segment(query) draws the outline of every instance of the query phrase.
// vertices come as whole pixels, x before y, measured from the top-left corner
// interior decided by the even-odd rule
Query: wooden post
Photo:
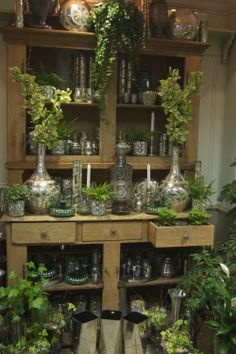
[[[118,283],[119,279],[120,261],[120,243],[115,241],[111,242],[104,243],[103,256],[103,280],[104,284],[103,295],[103,299],[102,303],[103,305],[103,309],[110,309],[115,310],[119,309],[119,296]]]

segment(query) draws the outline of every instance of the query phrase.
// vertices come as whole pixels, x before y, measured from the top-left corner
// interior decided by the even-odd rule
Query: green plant
[[[48,73],[44,71],[41,72],[36,74],[36,82],[41,86],[47,85],[57,87],[59,83],[62,83],[66,81],[60,77],[60,76],[53,72]]]
[[[73,128],[72,128],[67,125],[62,123],[63,124],[58,125],[57,129],[58,139],[59,140],[67,140],[71,135],[73,131]]]
[[[218,340],[219,352],[222,354],[230,353],[230,349],[234,349],[236,345],[236,290],[235,286],[236,282],[235,262],[236,254],[236,238],[232,238],[228,241],[224,242],[217,242],[214,246],[202,249],[198,252],[191,255],[190,266],[186,275],[179,281],[178,286],[186,291],[186,302],[187,310],[191,318],[193,325],[197,324],[196,318],[200,316],[205,325],[214,331],[215,336]]]
[[[190,338],[189,328],[189,324],[187,320],[183,320],[181,319],[179,320],[178,320],[174,323],[173,327],[161,332],[162,340],[162,345],[166,350],[167,354],[173,354],[182,353],[186,351],[191,352],[191,354],[201,354],[198,350],[193,347],[193,344]]]
[[[236,180],[231,181],[233,182],[227,184],[223,186],[218,199],[220,201],[225,201],[230,203],[231,205],[236,204]],[[236,166],[236,157],[232,163],[231,163],[230,167],[232,167]]]
[[[190,197],[193,199],[201,201],[206,201],[214,194],[213,185],[214,181],[213,181],[208,184],[205,181],[204,176],[200,176],[199,178],[195,179],[190,177],[187,179],[189,191],[190,193]]]
[[[29,189],[26,185],[20,184],[15,184],[11,186],[7,186],[4,191],[4,196],[6,201],[11,202],[22,200],[29,200],[31,196],[31,193]]]
[[[161,99],[161,104],[167,117],[166,132],[168,136],[170,141],[175,145],[182,145],[186,142],[188,133],[187,124],[192,118],[192,105],[191,99],[193,94],[199,94],[202,84],[202,72],[192,72],[188,81],[184,88],[181,88],[179,81],[181,78],[178,69],[170,69],[167,79],[160,80],[160,85],[157,92]]]
[[[151,326],[158,328],[162,328],[166,326],[167,314],[167,312],[165,308],[160,306],[154,306],[144,311],[144,314],[148,316],[150,321]]]
[[[199,225],[206,224],[207,221],[209,217],[207,213],[204,209],[200,208],[193,208],[188,214],[188,218],[191,225]]]
[[[176,219],[177,215],[177,213],[173,210],[166,207],[162,207],[157,209],[158,221],[159,224],[163,226],[169,226],[173,225]]]
[[[83,193],[87,194],[90,199],[98,201],[103,201],[105,202],[111,199],[112,196],[111,187],[110,183],[106,182],[102,183],[104,184],[95,184],[97,183],[92,184],[90,188],[83,188],[82,191]]]
[[[124,49],[127,53],[133,71],[137,65],[137,49],[141,46],[143,39],[143,16],[142,14],[133,3],[122,0],[109,0],[102,3],[91,11],[88,22],[93,25],[97,36],[97,44],[95,52],[95,62],[93,66],[93,70],[94,86],[100,109],[103,113],[105,106],[105,94],[110,83],[113,70],[113,65],[117,57],[118,49]]]
[[[131,132],[130,137],[131,142],[136,142],[143,141],[147,142],[150,138],[150,132],[148,131],[137,129],[135,129]]]
[[[71,100],[70,95],[71,93],[69,89],[65,90],[60,90],[53,87],[53,95],[48,102],[45,97],[41,92],[40,85],[36,81],[36,77],[30,74],[24,73],[17,67],[10,68],[10,72],[13,78],[19,85],[21,94],[24,98],[24,106],[31,119],[31,122],[34,127],[32,134],[33,141],[37,143],[44,143],[50,150],[58,139],[58,124],[63,117],[63,112],[61,107],[62,103],[66,103]]]

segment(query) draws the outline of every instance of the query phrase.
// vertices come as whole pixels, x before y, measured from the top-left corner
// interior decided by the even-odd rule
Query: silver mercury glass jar
[[[60,187],[56,183],[49,175],[45,167],[45,144],[39,143],[38,146],[37,165],[35,170],[33,174],[25,183],[29,188],[31,192],[31,196],[30,200],[26,202],[26,209],[30,212],[37,215],[44,215],[48,213],[48,207],[51,202],[58,202],[60,197]]]
[[[116,158],[116,163],[111,169],[111,185],[113,194],[112,203],[112,213],[118,215],[122,215],[129,214],[131,210],[131,205],[133,196],[133,192],[132,177],[133,171],[132,166],[126,163],[126,155],[131,149],[130,145],[123,141],[121,141],[115,146]]]

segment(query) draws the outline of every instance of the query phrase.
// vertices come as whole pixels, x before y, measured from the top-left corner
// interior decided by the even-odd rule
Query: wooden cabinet
[[[78,159],[86,165],[90,161],[93,170],[108,170],[114,162],[114,146],[120,130],[129,133],[135,128],[150,129],[150,116],[153,109],[156,114],[156,121],[157,133],[160,134],[164,131],[165,119],[159,105],[149,106],[138,104],[119,104],[117,98],[118,70],[115,65],[111,84],[108,90],[104,115],[106,119],[99,119],[99,111],[96,104],[80,104],[72,102],[64,106],[65,119],[72,119],[78,116],[78,129],[87,130],[90,135],[96,127],[100,127],[100,147],[98,156],[73,155],[47,156],[47,169],[54,170],[71,170],[73,160]],[[7,44],[7,68],[17,65],[21,67],[28,65],[30,60],[33,66],[37,66],[36,61],[40,62],[40,53],[45,62],[50,62],[51,51],[55,57],[55,52],[61,49],[68,50],[77,50],[89,53],[94,50],[96,38],[93,33],[79,33],[57,30],[49,30],[2,28],[0,32]],[[154,87],[158,86],[158,81],[167,75],[169,66],[178,67],[184,80],[191,71],[199,70],[201,65],[201,54],[209,46],[199,42],[163,39],[148,39],[145,49],[140,50],[140,62],[152,72]],[[29,156],[26,152],[26,130],[27,122],[23,107],[23,101],[20,96],[18,86],[14,83],[8,72],[8,102],[7,133],[8,139],[6,168],[7,167],[9,183],[19,182],[26,178],[35,167],[35,156]],[[197,148],[198,113],[198,98],[194,99],[193,106],[193,118],[189,127],[189,138],[183,153],[181,164],[183,170],[193,169],[193,162],[196,158]],[[142,157],[128,156],[128,162],[133,166],[134,170],[145,170],[148,162],[158,176],[158,171],[170,169],[170,156],[146,156]]]
[[[119,287],[140,286],[140,284],[124,284],[120,279],[121,244],[134,244],[151,243],[156,247],[169,247],[210,245],[213,241],[213,228],[207,225],[202,233],[197,229],[170,232],[161,228],[157,228],[151,221],[156,218],[147,214],[133,214],[126,216],[109,215],[102,217],[82,216],[78,215],[71,218],[55,218],[48,216],[29,216],[14,219],[6,217],[1,219],[7,223],[7,259],[8,273],[13,270],[22,275],[28,256],[28,251],[30,247],[38,245],[45,249],[54,245],[69,245],[73,247],[96,244],[101,245],[103,250],[103,283],[97,285],[89,284],[81,286],[74,286],[62,283],[57,286],[46,290],[53,291],[89,289],[102,289],[103,308],[111,308],[115,309],[119,307]],[[30,60],[32,65],[37,67],[37,60],[43,59],[46,63],[50,53],[56,58],[55,53],[59,50],[83,51],[90,54],[95,48],[96,42],[95,34],[90,33],[80,33],[58,30],[19,29],[9,27],[0,29],[1,34],[6,43],[7,51],[8,96],[7,105],[7,158],[8,184],[23,182],[31,173],[35,166],[35,156],[28,155],[26,143],[27,120],[18,86],[13,82],[9,74],[8,68],[14,66],[25,67]],[[105,120],[100,118],[97,104],[81,104],[73,102],[63,106],[65,119],[70,120],[79,115],[78,129],[88,131],[90,136],[96,127],[100,127],[100,136],[99,155],[88,156],[82,155],[47,155],[46,160],[46,167],[55,174],[60,173],[70,173],[74,160],[80,160],[85,168],[90,162],[93,170],[92,177],[99,180],[109,179],[108,171],[115,161],[114,150],[116,139],[120,131],[129,133],[135,128],[150,129],[150,122],[151,112],[155,111],[157,134],[163,133],[165,128],[165,119],[160,105],[124,104],[118,102],[117,95],[119,69],[119,65],[115,65],[111,84],[108,90],[106,99]],[[199,70],[201,65],[201,54],[209,45],[198,42],[164,39],[148,39],[145,49],[140,50],[140,61],[152,72],[154,85],[158,86],[159,80],[167,75],[169,65],[179,68],[184,81],[192,71]],[[162,178],[170,166],[170,156],[155,156],[128,156],[127,160],[134,168],[134,180],[145,177],[147,163],[150,163],[155,178]],[[195,98],[193,104],[193,118],[189,127],[189,138],[184,150],[180,161],[182,170],[193,170],[197,152],[198,108],[198,98]],[[178,279],[158,279],[151,282],[145,282],[145,286],[169,284],[174,284]],[[53,62],[49,60],[49,67],[53,68]]]

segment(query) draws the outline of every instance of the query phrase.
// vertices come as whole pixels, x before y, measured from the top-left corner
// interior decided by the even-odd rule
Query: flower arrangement
[[[190,77],[187,83],[183,89],[178,81],[181,79],[178,69],[174,69],[170,68],[169,75],[166,79],[160,80],[160,85],[157,92],[161,99],[161,104],[167,117],[166,132],[168,136],[170,141],[175,145],[182,145],[186,142],[188,134],[187,123],[191,120],[192,116],[192,101],[191,99],[194,94],[199,94],[202,86],[203,75],[202,72],[191,72]]]
[[[24,106],[31,119],[31,122],[34,128],[32,134],[32,138],[35,143],[43,143],[50,149],[54,146],[58,139],[58,124],[63,118],[63,112],[61,106],[63,103],[67,103],[71,100],[70,96],[71,92],[69,89],[65,90],[60,90],[53,87],[53,95],[48,101],[42,93],[40,85],[36,81],[36,76],[26,73],[22,73],[18,67],[13,67],[9,69],[13,78],[19,85],[21,92],[21,94],[24,98]]]

